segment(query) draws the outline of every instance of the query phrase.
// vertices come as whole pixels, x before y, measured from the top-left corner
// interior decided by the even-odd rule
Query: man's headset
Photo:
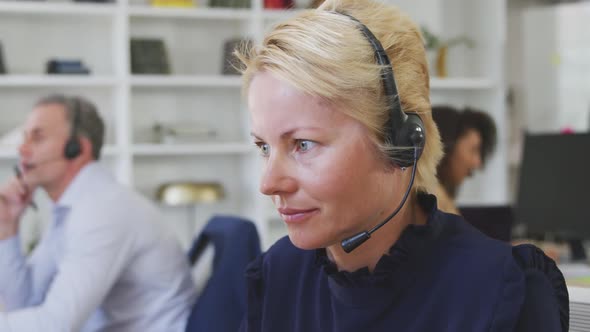
[[[70,103],[68,103],[67,107],[71,107],[72,118],[71,132],[67,142],[66,143],[64,151],[64,155],[66,159],[70,160],[74,159],[80,155],[82,149],[81,148],[80,140],[78,134],[78,129],[80,125],[81,119],[80,120],[81,112],[81,108],[80,101],[76,98],[72,98]]]
[[[403,168],[413,166],[410,182],[406,191],[400,203],[393,213],[375,227],[368,231],[364,231],[346,239],[342,240],[341,245],[344,251],[349,253],[370,238],[371,234],[384,225],[390,220],[400,211],[408,197],[410,191],[414,181],[417,163],[422,153],[425,143],[425,132],[422,120],[417,114],[409,113],[405,113],[402,108],[391,63],[382,45],[370,30],[356,18],[348,14],[338,12],[338,14],[344,15],[350,18],[357,23],[359,28],[374,50],[376,62],[382,67],[381,78],[383,84],[385,96],[388,101],[388,107],[390,116],[386,124],[386,142],[400,148],[399,150],[394,150],[389,157],[395,164]]]

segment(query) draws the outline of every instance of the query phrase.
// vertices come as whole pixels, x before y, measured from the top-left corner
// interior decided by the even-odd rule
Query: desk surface
[[[567,263],[565,264],[559,264],[558,266],[565,278],[570,298],[570,302],[590,303],[590,264],[586,263]]]
[[[567,288],[568,288],[569,298],[570,302],[585,303],[586,303],[590,304],[590,287],[588,287],[572,286],[568,285]]]

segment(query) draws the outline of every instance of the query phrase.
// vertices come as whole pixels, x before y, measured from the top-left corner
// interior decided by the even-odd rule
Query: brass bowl
[[[221,200],[224,196],[223,187],[218,183],[204,183],[182,182],[176,182],[174,183],[166,183],[159,186],[156,196],[158,201],[164,204],[173,206],[186,205],[215,202]]]

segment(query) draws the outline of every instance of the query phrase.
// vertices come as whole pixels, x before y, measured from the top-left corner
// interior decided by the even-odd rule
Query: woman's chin
[[[326,247],[326,243],[325,239],[320,237],[308,234],[296,233],[289,231],[289,238],[293,245],[298,248],[304,250],[313,250]]]

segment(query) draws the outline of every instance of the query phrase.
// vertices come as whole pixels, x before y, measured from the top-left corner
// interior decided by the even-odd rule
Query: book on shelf
[[[4,63],[3,52],[2,44],[0,42],[0,74],[6,74],[6,68]]]
[[[210,0],[209,5],[209,7],[215,7],[234,8],[250,8],[251,4],[251,0]]]
[[[155,7],[182,8],[190,8],[195,7],[195,3],[191,0],[151,0],[151,5]]]
[[[130,49],[131,71],[134,74],[170,74],[170,66],[164,40],[156,38],[132,38],[130,42]]]
[[[90,70],[85,66],[81,60],[57,59],[49,59],[46,64],[46,73],[51,74],[90,74]]]
[[[289,9],[294,7],[294,3],[293,0],[264,0],[264,8],[267,9]]]
[[[116,1],[114,0],[72,0],[75,2],[79,2],[96,3],[113,3]]]

